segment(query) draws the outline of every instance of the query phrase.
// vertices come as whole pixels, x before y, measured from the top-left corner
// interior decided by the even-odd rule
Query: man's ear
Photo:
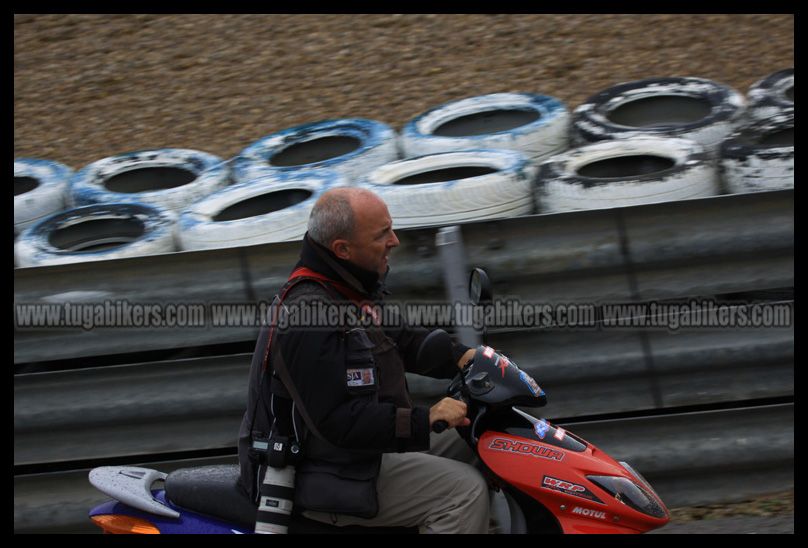
[[[330,246],[330,250],[339,258],[345,260],[350,260],[350,249],[348,240],[342,239],[337,239],[332,242]]]

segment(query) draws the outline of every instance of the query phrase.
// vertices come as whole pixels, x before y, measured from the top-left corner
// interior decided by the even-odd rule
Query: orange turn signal
[[[91,517],[92,521],[102,529],[105,533],[114,534],[160,534],[159,529],[154,525],[146,520],[129,516],[112,514],[110,515],[97,515]]]

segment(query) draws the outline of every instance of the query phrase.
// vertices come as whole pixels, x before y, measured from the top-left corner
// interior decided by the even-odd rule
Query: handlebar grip
[[[436,433],[440,433],[446,430],[447,429],[449,425],[447,421],[443,420],[437,420],[432,426],[432,431]]]

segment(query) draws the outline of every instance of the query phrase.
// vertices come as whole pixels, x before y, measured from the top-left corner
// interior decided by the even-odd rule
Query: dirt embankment
[[[362,117],[383,121],[398,129],[416,114],[449,100],[495,92],[516,91],[555,95],[572,109],[594,93],[615,83],[655,76],[699,76],[729,84],[744,93],[755,80],[794,64],[794,20],[792,15],[484,15],[347,14],[336,15],[15,15],[14,53],[15,155],[55,159],[76,168],[113,154],[147,148],[178,147],[198,149],[229,158],[260,137],[295,125],[327,118]]]

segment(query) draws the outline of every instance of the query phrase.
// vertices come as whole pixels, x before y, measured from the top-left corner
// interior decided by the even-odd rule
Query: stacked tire
[[[505,149],[520,152],[536,164],[568,147],[569,113],[564,103],[554,97],[527,93],[498,93],[462,99],[442,104],[415,117],[403,127],[401,137],[401,150],[405,158],[415,157],[442,152],[483,149]]]
[[[69,179],[73,172],[70,168],[58,162],[43,159],[27,158],[17,158],[14,162],[14,235],[18,235],[26,229],[47,217],[63,210],[70,205],[69,196]]]
[[[616,85],[597,93],[575,109],[573,116],[572,142],[576,147],[600,141],[643,134],[689,139],[701,144],[710,155],[717,156],[722,142],[735,130],[742,121],[746,111],[746,100],[741,94],[726,85],[700,78],[667,77],[645,79]]]
[[[769,119],[756,121],[733,133],[722,145],[720,170],[726,193],[741,193],[788,189],[794,187],[794,117],[792,112],[773,116]]]
[[[398,159],[395,131],[389,126],[377,121],[356,118],[352,119],[325,120],[293,127],[264,137],[243,149],[233,162],[234,178],[237,183],[242,184],[266,177],[306,171],[328,170],[344,176],[350,184],[376,167]]]
[[[794,67],[772,73],[753,84],[747,94],[749,104],[747,122],[722,143],[720,168],[725,191],[729,193],[739,193],[789,189],[794,187]]]
[[[431,154],[393,162],[377,168],[364,179],[361,186],[370,189],[382,198],[387,205],[395,228],[400,229],[450,224],[467,221],[495,219],[532,213],[533,207],[533,183],[536,172],[535,166],[522,153],[501,149],[469,150]]]
[[[794,116],[794,69],[792,67],[771,74],[754,83],[747,92],[747,97],[749,105],[748,116],[751,122],[768,121],[775,117],[786,116]]]
[[[539,169],[536,193],[538,211],[546,213],[556,213],[568,211],[610,208],[711,196],[720,193],[719,179],[715,165],[703,146],[694,141],[645,135],[637,135],[592,144],[571,149],[542,163]]]
[[[87,205],[99,203],[135,203],[148,204],[173,211],[179,212],[198,200],[230,184],[229,166],[220,157],[197,150],[164,148],[138,151],[112,156],[93,162],[80,170],[71,178],[70,191],[76,205]]]
[[[348,185],[346,178],[338,172],[322,170],[264,174],[245,183],[237,184],[209,196],[195,203],[181,214],[177,227],[177,239],[180,250],[194,250],[243,246],[277,242],[300,240],[306,232],[309,215],[314,204],[323,193],[332,188]]]
[[[176,216],[172,212],[152,205],[137,203],[118,204],[94,204],[67,210],[51,216],[30,227],[19,236],[15,244],[15,262],[22,267],[45,266],[88,261],[111,260],[137,256],[171,252],[176,250],[173,232]]]

